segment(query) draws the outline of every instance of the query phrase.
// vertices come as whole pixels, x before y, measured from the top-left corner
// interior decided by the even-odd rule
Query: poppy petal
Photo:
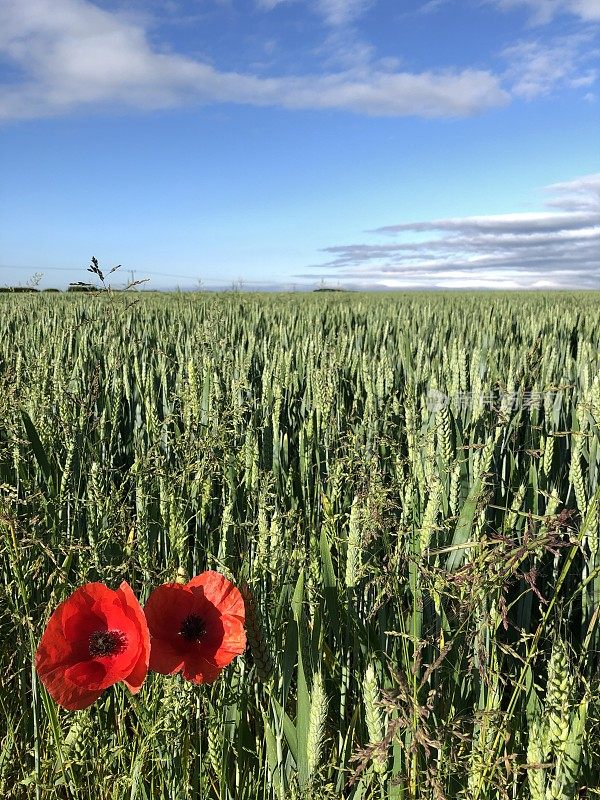
[[[172,583],[162,585],[153,590],[145,604],[144,611],[151,637],[173,641],[177,639],[181,623],[192,611],[194,603],[194,596],[184,585]]]
[[[43,682],[46,689],[53,699],[65,709],[72,711],[85,709],[94,703],[102,695],[102,690],[98,691],[92,691],[75,685],[65,677],[65,672],[62,668],[58,668],[46,674]]]
[[[137,694],[140,690],[143,683],[147,675],[149,667],[149,654],[150,650],[148,646],[148,650],[142,650],[138,659],[132,670],[126,678],[123,678],[123,681],[132,694]]]
[[[230,581],[218,572],[209,570],[191,579],[186,586],[196,594],[199,589],[205,598],[223,614],[231,614],[239,616],[241,620],[245,620],[245,606],[240,592]]]
[[[69,667],[65,671],[65,678],[70,682],[76,686],[91,691],[102,691],[114,682],[109,675],[107,682],[107,670],[104,664],[99,660],[89,660],[80,662]]]
[[[122,582],[117,592],[122,597],[127,614],[135,623],[138,629],[140,638],[140,650],[138,658],[134,665],[133,669],[127,677],[123,679],[130,691],[135,694],[139,691],[144,681],[148,671],[149,666],[150,646],[150,636],[144,613],[131,588],[127,582]]]
[[[233,616],[215,614],[213,609],[212,615],[200,612],[200,616],[206,621],[206,633],[198,644],[198,646],[205,657],[222,667],[227,665],[234,657],[243,653],[246,648],[246,634],[242,623],[237,617]]]
[[[238,589],[224,576],[214,571],[208,571],[194,578],[186,585],[170,583],[156,588],[150,596],[144,609],[151,637],[150,668],[163,674],[172,674],[181,670],[185,679],[198,683],[209,683],[216,679],[222,668],[245,650],[246,637],[243,625],[245,616],[243,599]]]
[[[246,634],[241,622],[234,618],[223,618],[224,634],[222,641],[218,648],[214,653],[213,658],[216,664],[222,667],[226,666],[237,656],[243,654],[246,648]]]
[[[99,583],[90,583],[76,590],[69,598],[59,605],[49,620],[36,652],[35,663],[38,676],[56,702],[70,710],[85,708],[93,703],[104,689],[121,680],[128,680],[132,675],[131,686],[138,691],[147,671],[149,644],[149,636],[143,612],[129,586],[124,582],[117,592]],[[110,636],[106,639],[103,634],[113,634],[112,641]],[[94,642],[94,634],[101,635]]]
[[[152,638],[151,641],[149,668],[154,671],[165,675],[172,674],[179,672],[183,667],[185,658],[183,653],[178,650],[168,641],[160,639]]]
[[[63,644],[71,649],[73,659],[89,657],[89,640],[94,631],[102,628],[105,624],[104,620],[94,614],[91,610],[93,603],[87,596],[84,586],[73,594],[63,607],[59,607],[62,624]]]
[[[183,668],[183,677],[186,679],[198,684],[205,683],[211,683],[216,679],[221,671],[220,667],[199,655],[194,657],[186,658]]]

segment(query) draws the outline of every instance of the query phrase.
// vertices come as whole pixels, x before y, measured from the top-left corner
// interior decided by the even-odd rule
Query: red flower
[[[184,678],[195,683],[208,683],[214,681],[223,667],[230,663],[234,657],[244,652],[246,644],[244,625],[245,614],[243,599],[238,589],[222,575],[208,570],[184,585],[173,583],[163,585],[155,589],[149,597],[144,609],[150,631],[151,641],[150,669],[163,674],[172,674],[182,671]]]
[[[35,660],[38,676],[56,702],[68,710],[78,710],[90,706],[105,689],[122,680],[134,694],[139,691],[148,671],[150,646],[148,629],[142,609],[128,584],[124,581],[115,592],[100,583],[89,583],[78,589],[56,609],[50,618],[37,650]]]

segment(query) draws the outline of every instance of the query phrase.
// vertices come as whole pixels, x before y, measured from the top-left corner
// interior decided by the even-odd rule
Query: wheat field
[[[600,516],[600,293],[174,294],[105,291],[94,295],[1,295],[0,300],[0,734],[0,794],[5,798],[273,800],[277,799],[428,800],[564,800],[600,796]],[[238,585],[245,596],[248,649],[211,684],[196,687],[177,677],[150,674],[138,696],[117,685],[85,712],[59,710],[36,678],[32,657],[52,609],[81,583],[98,580],[112,587],[126,579],[143,603],[154,585],[216,569]]]

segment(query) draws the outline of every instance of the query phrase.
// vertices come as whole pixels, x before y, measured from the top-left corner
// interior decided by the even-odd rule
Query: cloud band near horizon
[[[443,219],[387,225],[370,232],[385,237],[401,237],[402,241],[331,246],[324,250],[332,257],[328,262],[313,266],[315,272],[303,273],[297,277],[331,280],[352,288],[438,288],[473,289],[600,288],[600,172],[546,187],[549,197],[547,207],[560,210]],[[425,239],[418,235],[424,233],[434,234]]]

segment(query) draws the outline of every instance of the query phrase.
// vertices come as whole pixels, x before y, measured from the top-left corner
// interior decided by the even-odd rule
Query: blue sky
[[[115,285],[132,273],[152,288],[225,288],[242,280],[248,288],[311,288],[320,283],[360,288],[459,288],[600,287],[600,123],[599,60],[600,0],[124,0],[0,0],[0,285],[26,284],[42,272],[41,286],[60,286],[83,279],[92,254],[107,268],[121,262]]]

